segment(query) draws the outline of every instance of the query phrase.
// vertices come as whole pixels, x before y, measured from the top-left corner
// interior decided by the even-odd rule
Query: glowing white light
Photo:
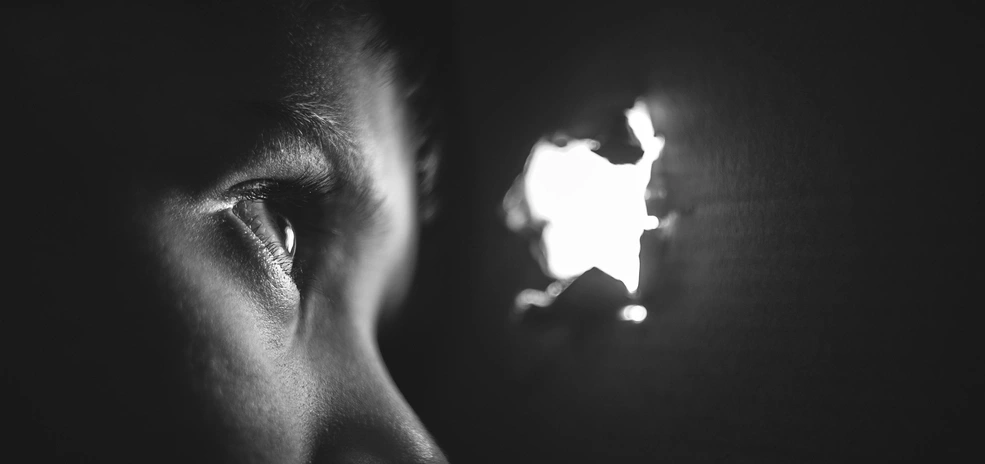
[[[627,321],[631,321],[637,323],[641,322],[646,319],[647,315],[647,311],[645,307],[638,305],[628,305],[623,308],[620,314],[621,319]]]
[[[572,279],[595,267],[624,283],[629,294],[636,292],[639,284],[640,261],[640,238],[643,231],[657,228],[660,220],[647,214],[645,199],[653,162],[657,159],[664,144],[663,137],[656,136],[645,103],[638,100],[634,107],[625,113],[629,127],[640,142],[643,152],[641,159],[634,164],[615,165],[593,151],[599,146],[594,140],[571,140],[563,148],[543,139],[535,144],[528,159],[522,186],[531,219],[543,223],[542,240],[546,271],[556,279]],[[507,224],[515,230],[524,219],[516,209],[507,208]]]
[[[639,141],[644,152],[644,157],[651,155],[654,161],[659,155],[664,145],[664,138],[656,136],[648,108],[643,100],[638,100],[633,107],[625,112],[627,122],[633,134]]]

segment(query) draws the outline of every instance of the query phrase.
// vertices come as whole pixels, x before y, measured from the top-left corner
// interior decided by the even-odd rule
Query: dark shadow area
[[[697,7],[670,3],[617,1],[575,6],[565,2],[460,3],[454,13],[450,139],[445,168],[443,216],[425,232],[415,301],[406,316],[407,329],[383,346],[398,384],[453,462],[837,462],[856,457],[886,461],[951,457],[971,451],[974,396],[981,386],[981,367],[972,348],[974,301],[967,290],[982,273],[972,269],[971,216],[977,209],[977,186],[961,176],[977,153],[978,74],[972,71],[982,46],[981,23],[957,6],[945,4],[885,8],[829,5]],[[654,170],[654,181],[667,189],[664,203],[688,212],[667,241],[644,235],[641,298],[650,312],[643,324],[599,321],[590,334],[572,338],[567,328],[538,328],[517,324],[511,316],[514,296],[521,288],[543,288],[549,283],[530,256],[527,241],[504,227],[499,206],[537,137],[561,128],[591,131],[580,124],[597,114],[625,107],[642,94],[652,106],[655,129],[667,136],[667,145]]]

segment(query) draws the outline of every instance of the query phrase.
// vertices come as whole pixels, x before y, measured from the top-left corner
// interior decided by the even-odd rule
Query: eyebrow
[[[271,128],[295,138],[295,142],[303,142],[317,146],[327,154],[331,152],[342,154],[354,153],[355,144],[354,132],[344,114],[344,110],[337,104],[325,97],[309,93],[295,93],[277,100],[257,102],[254,106],[268,122]]]
[[[374,219],[381,208],[377,192],[365,171],[366,165],[361,155],[350,120],[345,115],[345,109],[337,100],[316,94],[303,94],[297,93],[277,100],[258,102],[255,106],[262,114],[272,132],[268,141],[282,148],[308,145],[317,147],[330,168],[330,172],[314,175],[318,177],[332,178],[331,182],[348,186],[347,191],[354,195],[356,212],[366,219]]]

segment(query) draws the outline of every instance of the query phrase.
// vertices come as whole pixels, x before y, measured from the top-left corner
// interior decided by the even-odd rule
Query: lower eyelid
[[[257,237],[243,220],[233,212],[233,208],[227,208],[215,217],[214,225],[218,232],[213,239],[220,242],[213,245],[217,252],[217,258],[223,269],[222,275],[231,277],[237,283],[238,295],[245,297],[250,304],[242,307],[256,312],[265,321],[282,323],[286,328],[296,320],[301,303],[301,288],[296,279],[288,273],[275,260],[264,243]]]
[[[243,205],[249,200],[239,203],[230,210],[230,214],[247,229],[244,233],[250,235],[249,239],[254,242],[258,249],[260,248],[266,259],[274,264],[287,275],[290,276],[293,271],[293,258],[280,249],[282,246],[277,243],[275,238],[269,235],[274,231],[263,232],[264,226],[263,219],[257,214]]]

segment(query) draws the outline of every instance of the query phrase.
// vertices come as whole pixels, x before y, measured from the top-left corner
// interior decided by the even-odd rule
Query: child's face
[[[106,198],[87,227],[100,226],[106,242],[67,258],[68,269],[91,254],[108,263],[105,276],[93,269],[77,287],[97,291],[118,288],[121,298],[106,303],[81,324],[88,332],[62,362],[86,376],[47,407],[44,421],[78,422],[80,446],[123,455],[135,450],[147,456],[128,456],[134,461],[201,459],[208,462],[444,462],[444,458],[394,385],[376,347],[376,323],[382,312],[402,300],[413,267],[417,227],[415,167],[417,137],[410,129],[404,90],[386,53],[367,48],[368,31],[352,22],[302,22],[287,15],[244,13],[232,17],[191,11],[160,14],[152,32],[131,31],[94,48],[93,60],[72,64],[123,83],[102,82],[108,94],[80,97],[91,102],[88,111],[111,116],[117,141],[106,149],[116,168],[93,181],[125,193]],[[84,370],[82,358],[93,360]]]

